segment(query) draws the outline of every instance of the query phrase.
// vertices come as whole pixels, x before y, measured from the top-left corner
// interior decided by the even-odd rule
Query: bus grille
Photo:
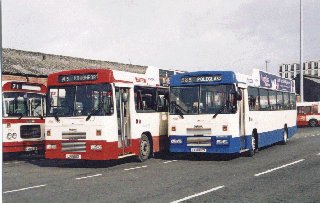
[[[211,146],[211,137],[187,137],[187,146]]]
[[[41,132],[40,125],[24,125],[20,127],[20,134],[21,138],[25,139],[36,138],[40,138],[41,136]]]
[[[63,142],[62,145],[62,151],[65,152],[86,152],[86,142]]]
[[[62,139],[86,139],[86,132],[62,132]]]
[[[211,128],[187,128],[187,134],[190,135],[211,135]]]

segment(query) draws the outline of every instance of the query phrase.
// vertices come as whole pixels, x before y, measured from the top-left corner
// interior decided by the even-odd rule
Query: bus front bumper
[[[16,142],[3,142],[3,153],[7,153],[24,152],[28,152],[43,151],[44,149],[44,141],[18,141]]]
[[[251,141],[251,136],[247,136],[241,141],[239,137],[234,137],[230,136],[212,136],[208,137],[180,136],[169,136],[170,145],[169,150],[170,152],[179,153],[209,153],[226,154],[239,153],[241,146],[248,146]]]
[[[72,159],[95,160],[106,160],[117,159],[119,153],[118,142],[110,142],[98,140],[72,140],[68,141],[54,140],[46,140],[45,147],[46,147],[45,158],[50,159]]]

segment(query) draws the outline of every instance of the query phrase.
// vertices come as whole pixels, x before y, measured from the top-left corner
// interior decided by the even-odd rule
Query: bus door
[[[244,89],[240,89],[240,93],[242,98],[239,102],[239,129],[240,143],[241,149],[245,149],[246,147],[245,137],[246,133],[245,132],[246,128],[245,115],[245,97],[244,93],[245,93]]]
[[[129,152],[125,149],[132,144],[130,142],[131,137],[130,122],[130,107],[129,109],[130,101],[130,88],[124,87],[115,87],[116,100],[116,104],[118,129],[118,148],[122,149],[122,155],[123,155]]]

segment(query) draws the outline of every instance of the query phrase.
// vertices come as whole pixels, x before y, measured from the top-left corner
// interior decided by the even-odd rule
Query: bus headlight
[[[12,134],[12,139],[16,139],[17,138],[17,134],[15,133]]]
[[[51,136],[51,130],[47,130],[47,136]]]
[[[171,139],[170,143],[171,141],[171,144],[182,144],[183,140],[182,142],[182,139]]]
[[[10,133],[7,134],[7,139],[11,140],[12,138],[12,134]]]
[[[224,139],[225,140],[216,140],[216,145],[229,145],[229,141]]]
[[[91,150],[99,151],[102,150],[102,145],[92,145],[90,146]]]
[[[57,150],[57,146],[54,144],[47,144],[46,147],[46,149],[50,150],[51,149],[55,150],[56,148]]]

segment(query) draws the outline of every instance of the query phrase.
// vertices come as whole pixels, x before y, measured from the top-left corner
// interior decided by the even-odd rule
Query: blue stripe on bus
[[[186,73],[173,75],[170,80],[170,86],[193,86],[199,84],[211,85],[224,84],[232,84],[237,83],[237,81],[235,73],[232,71],[196,71],[198,72]],[[184,77],[189,77],[196,76],[194,77],[201,76],[212,76],[214,75],[220,75],[222,76],[221,81],[216,81],[197,83],[181,83],[181,79]]]
[[[263,147],[271,145],[277,142],[279,142],[283,140],[283,137],[284,129],[278,129],[276,130],[262,133],[258,131],[259,136],[258,139],[258,148]],[[297,127],[295,126],[293,127],[289,127],[288,130],[288,138],[292,137],[295,133],[297,131]]]
[[[187,137],[195,137],[193,136],[169,136],[170,144],[170,149],[169,147],[170,152],[180,152],[184,153],[191,152],[191,148],[201,148],[206,149],[206,153],[219,153],[217,154],[239,153],[242,148],[247,149],[251,149],[251,135],[246,135],[242,141],[239,137],[234,137],[233,139],[231,135],[225,136],[211,136],[211,147],[205,146],[187,146]],[[259,133],[258,144],[258,148],[270,145],[282,141],[283,137],[283,128],[278,130],[271,131],[269,132]],[[288,128],[288,136],[289,138],[293,136],[297,129],[297,127],[296,126]],[[217,139],[224,139],[228,140],[229,144],[227,145],[217,145],[216,142]],[[171,140],[180,140],[183,141],[179,144],[172,144]]]

